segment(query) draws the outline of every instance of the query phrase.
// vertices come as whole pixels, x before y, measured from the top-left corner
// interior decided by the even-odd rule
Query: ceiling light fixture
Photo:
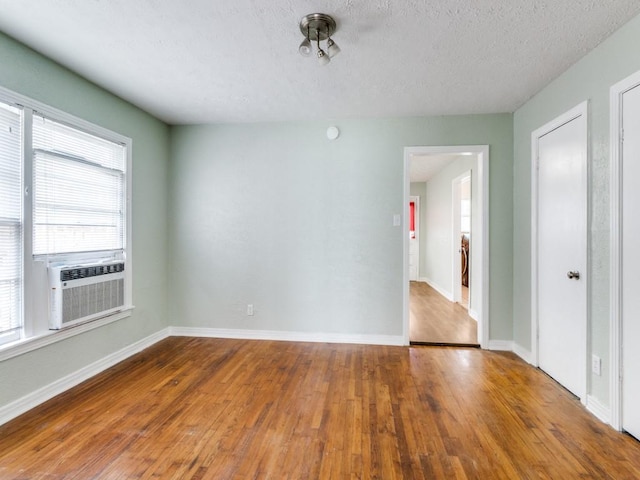
[[[309,36],[310,34],[308,25],[307,27],[306,38],[303,40],[299,47],[299,51],[301,55],[305,56],[309,56],[310,55],[312,50]]]
[[[317,47],[317,57],[319,64],[324,65],[328,64],[331,58],[339,53],[340,49],[331,37],[336,32],[336,22],[331,16],[320,13],[308,14],[300,20],[300,31],[305,37],[299,47],[299,53],[304,56],[309,56],[311,53],[311,42],[315,40]],[[320,41],[327,40],[326,51],[321,48]]]

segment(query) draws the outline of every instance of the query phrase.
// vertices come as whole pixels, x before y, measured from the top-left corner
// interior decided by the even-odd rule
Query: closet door
[[[640,440],[640,241],[640,189],[637,184],[640,177],[640,85],[622,94],[622,124],[624,133],[622,147],[622,284],[622,424],[622,428]]]
[[[534,193],[537,207],[535,248],[536,300],[539,367],[584,401],[586,396],[587,260],[587,169],[587,133],[586,104],[582,104],[533,133],[537,146],[537,189]]]

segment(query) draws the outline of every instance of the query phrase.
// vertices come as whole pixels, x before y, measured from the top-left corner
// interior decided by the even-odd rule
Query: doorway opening
[[[486,346],[488,342],[488,219],[486,207],[488,203],[488,146],[452,146],[448,147],[406,147],[405,152],[404,293],[404,331],[406,344]]]

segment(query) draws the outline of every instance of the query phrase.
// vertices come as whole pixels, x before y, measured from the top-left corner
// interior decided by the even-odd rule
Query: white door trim
[[[622,351],[622,294],[621,290],[622,232],[621,216],[622,174],[622,97],[624,93],[640,85],[640,71],[613,85],[610,89],[610,424],[617,430],[622,430],[622,394],[621,387],[622,363],[621,359]]]
[[[481,348],[488,348],[490,327],[489,294],[490,289],[489,280],[490,276],[489,253],[489,145],[471,145],[469,146],[417,146],[404,148],[404,175],[402,232],[408,231],[410,185],[409,170],[411,155],[430,154],[452,154],[466,152],[478,155],[478,183],[477,187],[480,203],[476,213],[482,230],[481,235],[477,235],[474,244],[474,248],[481,252],[480,261],[476,268],[482,272],[481,280],[474,290],[474,296],[479,300],[478,311],[478,338]],[[408,265],[409,243],[408,235],[403,235],[403,336],[405,345],[409,345],[409,276]]]
[[[584,261],[587,271],[584,277],[586,291],[589,292],[589,277],[590,267],[588,254],[590,246],[588,233],[589,229],[588,207],[590,195],[588,183],[590,159],[588,128],[588,102],[585,101],[534,131],[531,135],[531,245],[531,362],[535,367],[539,366],[538,335],[538,200],[538,157],[539,151],[538,142],[541,137],[580,117],[584,119],[583,127],[587,141],[585,156],[586,160],[586,167],[583,172],[582,180],[586,188],[587,197],[586,202],[587,207],[583,213],[585,229],[584,235],[587,240],[586,247],[586,257]],[[587,402],[588,380],[588,368],[587,351],[590,316],[588,303],[586,307],[587,317],[583,330],[580,334],[584,341],[583,349],[584,357],[584,377],[582,383],[580,399],[583,404]]]

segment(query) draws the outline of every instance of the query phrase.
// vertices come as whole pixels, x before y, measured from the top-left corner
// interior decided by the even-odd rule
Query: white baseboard
[[[425,277],[424,281],[435,290],[440,294],[445,297],[448,301],[453,302],[453,294],[450,292],[439,286],[429,279]]]
[[[470,317],[477,322],[479,317],[479,315],[477,311],[470,309],[468,309],[468,313],[469,317]]]
[[[19,399],[4,406],[0,407],[0,426],[31,409],[75,386],[118,363],[135,354],[168,337],[170,329],[166,328],[134,343],[68,375]]]
[[[513,352],[521,358],[526,362],[532,365],[533,359],[531,352],[518,344],[514,342],[513,343]]]
[[[418,281],[421,282],[425,283],[429,283],[427,278],[425,277],[419,277]]]
[[[513,342],[506,340],[490,340],[487,348],[488,350],[503,351],[513,351]]]
[[[601,403],[598,399],[590,395],[587,395],[586,404],[586,409],[590,412],[600,420],[607,424],[611,424],[611,412],[609,408]]]
[[[532,363],[532,356],[530,351],[519,345],[513,341],[507,340],[489,340],[488,350],[503,351],[508,351],[512,352],[522,359],[526,362],[530,364]]]
[[[267,340],[330,343],[364,344],[375,345],[386,345],[401,346],[406,344],[402,335],[370,335],[318,333],[282,331],[260,330],[228,329],[210,328],[187,327],[170,327],[169,331],[171,336],[185,336],[223,338]]]

